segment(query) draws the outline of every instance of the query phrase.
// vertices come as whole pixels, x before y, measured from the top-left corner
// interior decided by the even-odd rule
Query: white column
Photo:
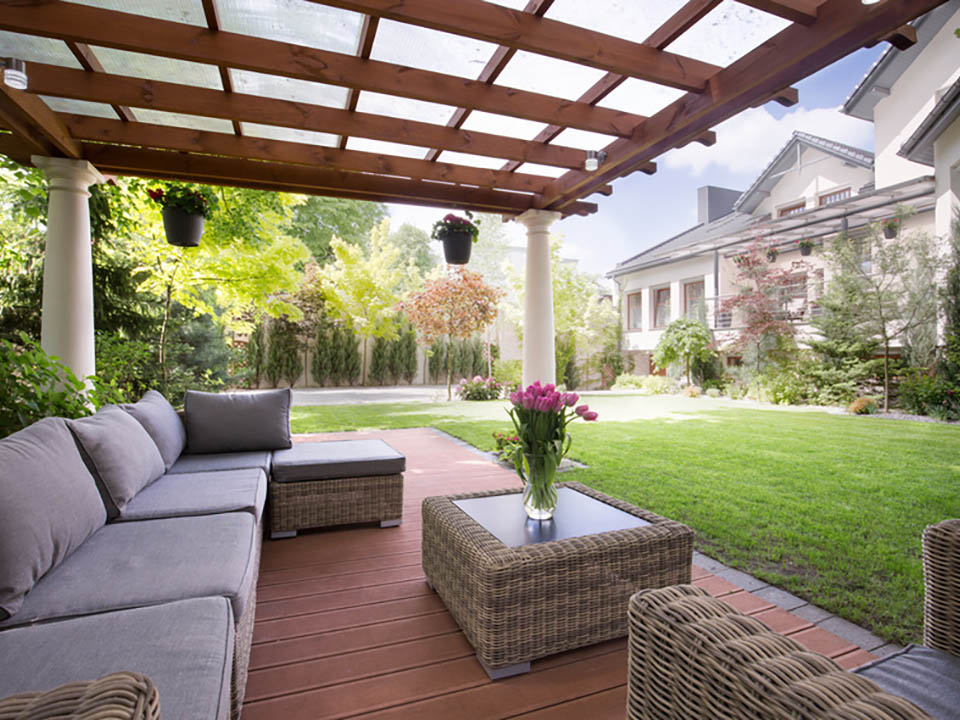
[[[48,177],[49,197],[44,266],[41,330],[41,346],[48,354],[56,356],[81,379],[95,373],[93,293],[90,224],[88,201],[90,185],[104,182],[103,176],[88,161],[34,156],[31,161]]]
[[[543,384],[555,382],[554,318],[550,256],[549,227],[562,216],[558,212],[530,209],[516,219],[527,227],[527,240],[523,342],[523,386],[538,380]]]

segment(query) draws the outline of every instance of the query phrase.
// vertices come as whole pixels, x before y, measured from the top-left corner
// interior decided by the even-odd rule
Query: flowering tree
[[[497,305],[503,291],[488,286],[480,275],[460,267],[445,272],[441,271],[426,280],[424,290],[412,294],[400,307],[418,330],[424,343],[429,345],[444,335],[450,338],[466,339],[494,321],[497,315]],[[452,354],[448,354],[447,371],[448,400],[452,399]]]

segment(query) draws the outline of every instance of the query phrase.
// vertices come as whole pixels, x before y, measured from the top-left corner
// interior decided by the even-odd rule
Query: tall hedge
[[[391,357],[393,353],[392,342],[382,338],[375,338],[371,355],[371,362],[368,374],[371,384],[381,385],[385,384],[390,374]]]

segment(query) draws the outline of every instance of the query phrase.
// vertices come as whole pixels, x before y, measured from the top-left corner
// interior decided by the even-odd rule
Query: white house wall
[[[960,10],[941,28],[923,51],[893,85],[888,96],[883,98],[874,108],[876,171],[876,187],[881,188],[928,174],[929,167],[906,159],[896,154],[932,109],[938,97],[937,92],[952,84],[960,74],[960,43],[953,31],[960,26]]]
[[[934,143],[935,170],[937,203],[936,208],[936,235],[941,238],[949,237],[954,213],[960,205],[960,121],[955,121]]]

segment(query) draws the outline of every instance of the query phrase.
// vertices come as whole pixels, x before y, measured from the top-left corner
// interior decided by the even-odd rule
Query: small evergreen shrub
[[[478,375],[471,380],[462,379],[459,384],[456,390],[458,397],[463,400],[467,400],[480,401],[497,399],[502,394],[502,385],[495,379],[491,377],[484,378]]]
[[[654,395],[665,394],[676,394],[679,390],[679,386],[677,382],[665,376],[655,375],[648,375],[642,380],[641,388],[645,393]]]
[[[375,338],[371,354],[371,361],[368,376],[373,383],[377,385],[384,385],[387,379],[390,369],[390,357],[392,353],[392,349],[390,341],[382,338]]]
[[[899,385],[899,403],[907,413],[930,416],[942,420],[960,420],[960,389],[954,388],[944,377],[917,371],[902,380]]]
[[[645,378],[631,373],[623,373],[617,376],[611,388],[613,390],[638,390],[643,389],[643,382]]]
[[[878,411],[878,407],[875,399],[868,397],[859,397],[850,403],[847,409],[851,414],[876,414]]]
[[[682,393],[685,397],[692,398],[696,398],[701,396],[702,390],[699,386],[695,385],[689,385],[684,388]]]
[[[742,399],[747,396],[748,390],[747,385],[737,379],[729,379],[724,387],[724,392],[729,398],[737,400]]]
[[[710,387],[705,390],[705,394],[710,398],[715,399],[720,398],[722,394],[721,390],[715,387]]]
[[[350,385],[354,385],[361,377],[363,359],[360,352],[358,344],[358,339],[353,331],[348,328],[342,331],[343,341],[344,363],[343,368],[344,378]]]

